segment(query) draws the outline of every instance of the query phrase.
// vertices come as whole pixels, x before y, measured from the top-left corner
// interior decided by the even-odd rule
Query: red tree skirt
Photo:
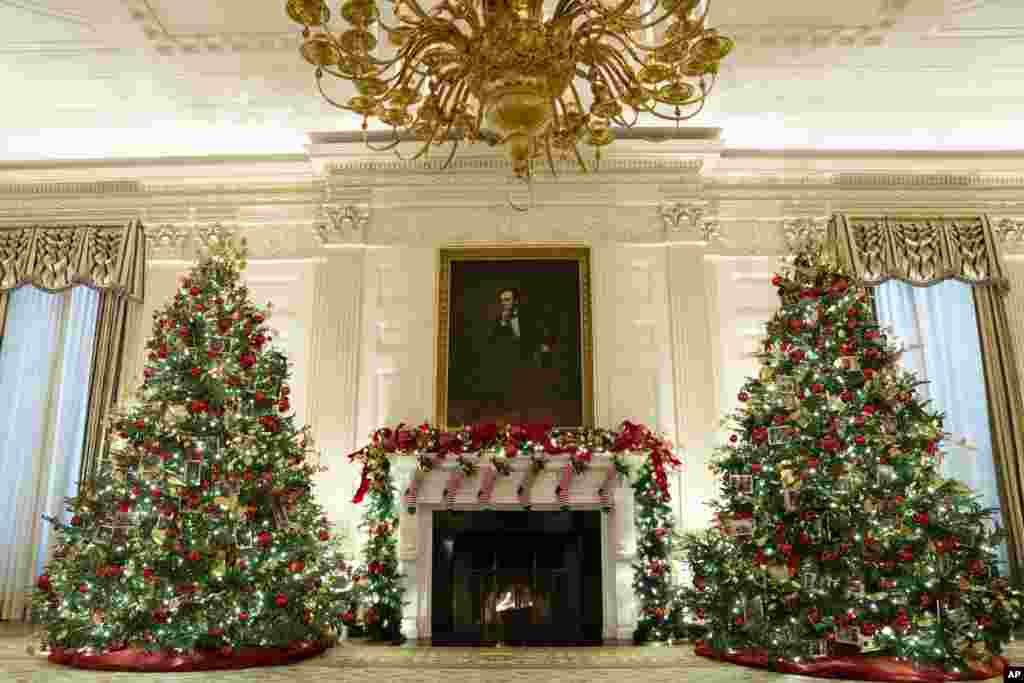
[[[992,657],[987,665],[977,662],[971,662],[969,670],[957,674],[946,672],[939,668],[925,668],[915,669],[912,664],[890,656],[843,656],[812,659],[799,664],[785,661],[770,662],[768,656],[763,651],[744,651],[733,654],[717,653],[703,643],[698,643],[694,650],[697,655],[751,667],[770,669],[784,673],[826,678],[877,681],[885,683],[931,683],[964,680],[983,680],[1001,676],[1008,665],[1006,659],[999,656]]]
[[[323,653],[329,645],[325,642],[304,642],[288,648],[265,648],[249,647],[237,648],[229,655],[224,655],[218,650],[203,650],[188,654],[174,654],[160,651],[148,653],[144,650],[128,648],[103,654],[84,654],[74,650],[54,649],[48,657],[51,662],[82,669],[117,671],[178,672],[236,669],[290,664]]]

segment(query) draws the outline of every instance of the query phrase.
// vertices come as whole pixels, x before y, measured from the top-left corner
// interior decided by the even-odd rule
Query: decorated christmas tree
[[[319,468],[308,427],[296,427],[289,400],[289,363],[271,344],[267,309],[253,305],[239,274],[245,266],[244,243],[217,242],[181,283],[179,291],[164,309],[156,312],[138,405],[119,411],[111,420],[107,449],[97,474],[68,501],[68,521],[50,520],[56,528],[56,549],[34,592],[35,616],[42,623],[41,646],[51,649],[51,659],[80,666],[111,668],[211,668],[280,662],[322,650],[339,623],[338,606],[347,580],[326,519],[314,499],[311,477]]]
[[[748,379],[738,394],[738,407],[726,421],[733,431],[712,462],[722,479],[722,495],[715,505],[721,529],[690,539],[686,550],[694,583],[682,591],[682,602],[704,633],[698,653],[790,671],[875,680],[940,680],[944,676],[993,676],[1005,662],[997,656],[1021,620],[1021,596],[998,574],[996,550],[1003,534],[965,485],[941,477],[942,418],[914,395],[921,382],[898,366],[898,347],[878,328],[868,290],[857,286],[819,249],[807,249],[794,258],[785,272],[772,278],[783,305],[767,324],[758,377]]]

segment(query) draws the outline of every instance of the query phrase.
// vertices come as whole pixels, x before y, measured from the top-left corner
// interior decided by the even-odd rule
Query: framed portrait
[[[590,294],[590,250],[584,247],[482,247],[441,249],[439,270],[436,417],[437,424],[451,427],[490,422],[500,425],[522,423],[549,423],[557,427],[593,427],[592,332]]]

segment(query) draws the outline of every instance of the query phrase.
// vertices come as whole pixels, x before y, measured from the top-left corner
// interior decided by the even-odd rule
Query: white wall
[[[543,178],[534,186],[532,207],[526,214],[511,209],[507,202],[531,203],[523,186],[508,184],[508,169],[487,150],[462,154],[445,174],[418,163],[394,161],[347,145],[310,146],[308,172],[253,176],[242,161],[173,170],[164,165],[121,167],[116,176],[138,179],[132,194],[115,194],[103,184],[83,186],[82,196],[67,197],[55,171],[34,183],[21,171],[0,188],[0,220],[25,222],[30,199],[32,223],[91,219],[99,205],[120,217],[148,212],[154,242],[178,260],[150,262],[146,305],[129,348],[122,397],[137,386],[153,311],[166,303],[191,251],[188,236],[200,218],[244,227],[254,254],[248,276],[255,298],[273,300],[279,312],[272,320],[294,364],[294,403],[301,421],[311,423],[330,470],[319,477],[322,501],[332,519],[354,525],[363,511],[350,503],[360,473],[345,458],[379,426],[432,420],[435,413],[436,293],[439,247],[484,244],[571,244],[591,247],[595,422],[609,428],[628,418],[654,426],[678,446],[686,467],[671,485],[680,525],[700,529],[711,520],[705,503],[718,492],[706,465],[720,438],[719,418],[734,407],[737,388],[757,365],[748,355],[778,302],[769,281],[777,255],[787,252],[786,227],[792,216],[821,217],[836,211],[913,215],[986,213],[1024,225],[1013,207],[1024,207],[1024,155],[990,158],[868,154],[864,155],[725,153],[720,144],[618,142],[595,175]],[[1012,288],[1007,308],[1019,350],[1024,347],[1024,241],[1002,240]],[[687,219],[666,218],[664,207],[692,207],[696,201],[716,217],[722,238],[708,243]],[[367,216],[366,223],[330,224],[323,210],[326,201]],[[1024,352],[1017,355],[1024,376]]]

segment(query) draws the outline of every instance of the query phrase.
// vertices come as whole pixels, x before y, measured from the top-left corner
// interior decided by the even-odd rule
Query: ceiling
[[[299,30],[285,15],[283,0],[0,0],[0,93],[3,97],[0,160],[302,152],[308,131],[356,129],[360,121],[323,103],[314,91],[312,72],[298,54]],[[718,89],[694,125],[722,127],[726,146],[749,148],[809,147],[828,149],[957,149],[1024,148],[1024,1],[1003,0],[713,0],[712,23],[737,40],[738,50],[727,60]]]

